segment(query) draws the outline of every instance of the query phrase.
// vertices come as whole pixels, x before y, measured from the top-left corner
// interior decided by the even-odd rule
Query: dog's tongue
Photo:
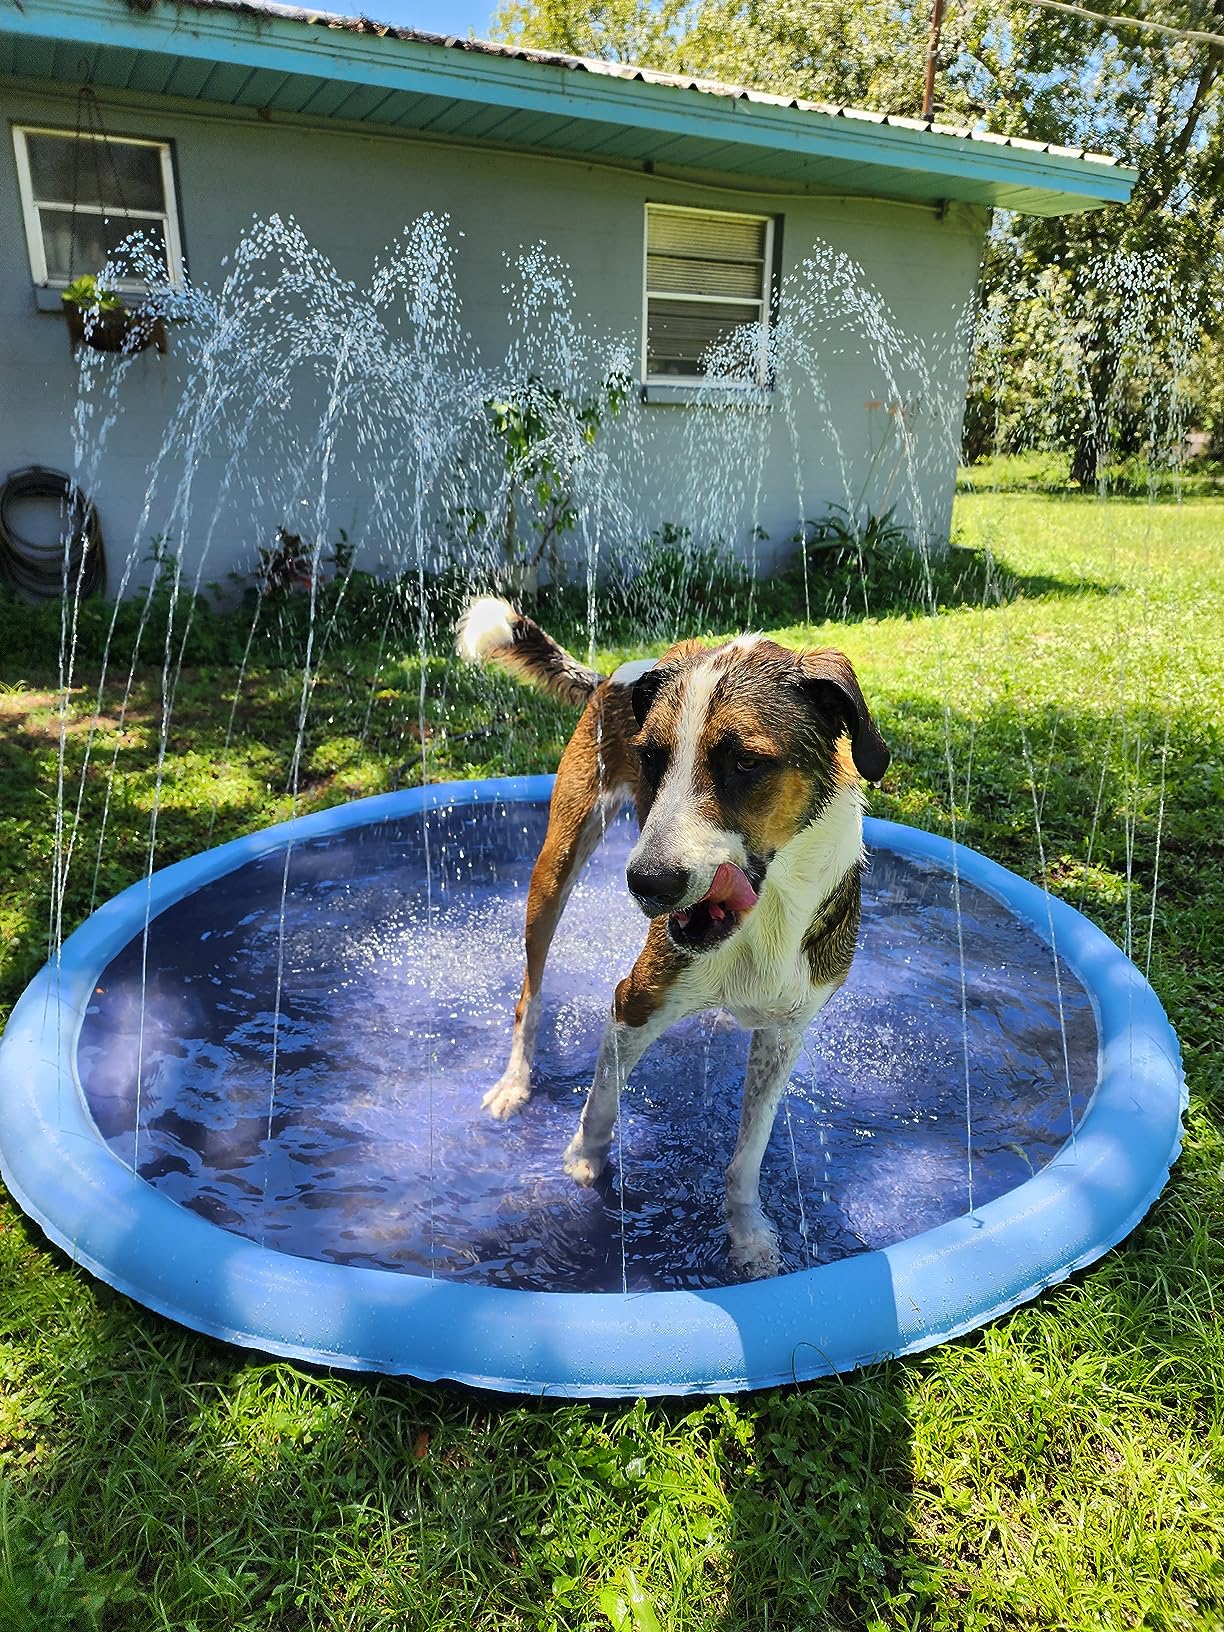
[[[717,869],[708,891],[696,905],[705,904],[711,921],[717,924],[726,918],[728,911],[743,912],[756,904],[758,896],[744,872],[732,863],[722,863]],[[675,922],[681,927],[687,925],[692,908],[673,914]]]
[[[737,912],[745,911],[756,904],[758,896],[744,872],[734,864],[724,863],[719,865],[706,896],[702,898],[707,903]]]

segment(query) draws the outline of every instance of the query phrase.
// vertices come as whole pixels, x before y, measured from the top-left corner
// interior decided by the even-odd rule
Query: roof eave
[[[1128,199],[1136,172],[1103,158],[924,127],[919,121],[891,122],[855,109],[826,110],[723,87],[701,88],[621,69],[612,74],[593,71],[585,62],[475,48],[469,42],[344,26],[347,20],[314,14],[184,0],[155,0],[147,13],[112,0],[24,0],[21,8],[6,6],[0,32],[96,48],[211,62],[534,114],[557,117],[573,127],[557,148],[577,152],[615,126],[641,133],[634,158],[644,161],[679,137],[737,150],[736,172],[768,176],[771,160],[797,181],[816,180],[822,164],[854,172],[859,182],[845,190],[889,197],[889,177],[897,196],[914,196],[915,184],[928,198],[992,205],[1046,215],[1080,212]]]

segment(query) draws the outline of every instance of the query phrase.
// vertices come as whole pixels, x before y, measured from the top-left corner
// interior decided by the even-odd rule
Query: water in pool
[[[722,1217],[723,1174],[734,1146],[748,1036],[725,1015],[698,1016],[675,1027],[645,1056],[623,1100],[618,1148],[598,1186],[581,1190],[559,1165],[583,1103],[613,985],[640,950],[646,922],[624,889],[623,867],[635,830],[627,817],[615,822],[569,901],[548,965],[532,1102],[508,1124],[489,1119],[479,1102],[504,1065],[522,970],[521,936],[528,877],[546,824],[545,805],[452,807],[293,846],[288,858],[280,851],[200,889],[152,921],[143,994],[140,936],[106,967],[83,1025],[78,1058],[86,1102],[111,1149],[150,1184],[224,1228],[297,1256],[515,1288],[606,1291],[710,1287],[733,1280]],[[1089,997],[1065,964],[1056,983],[1051,951],[987,892],[961,885],[964,1008],[951,875],[878,849],[866,878],[860,947],[848,983],[813,1024],[765,1158],[761,1190],[788,1271],[892,1243],[967,1211],[966,1040],[975,1205],[1016,1186],[1059,1151],[1097,1083],[1097,1035]]]

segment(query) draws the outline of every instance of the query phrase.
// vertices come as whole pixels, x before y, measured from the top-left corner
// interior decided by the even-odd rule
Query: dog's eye
[[[731,769],[736,775],[746,776],[758,770],[765,765],[766,761],[762,756],[742,752],[735,755],[731,762]]]
[[[666,755],[663,749],[650,745],[638,746],[638,751],[642,774],[648,782],[653,783],[658,781],[663,772]]]

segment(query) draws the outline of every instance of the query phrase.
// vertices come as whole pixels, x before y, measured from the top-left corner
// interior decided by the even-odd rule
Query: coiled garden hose
[[[0,487],[0,581],[10,584],[24,600],[57,599],[66,592],[84,597],[105,592],[106,568],[103,539],[96,507],[68,475],[45,467],[33,466],[10,474]],[[12,520],[15,502],[32,499],[58,501],[62,524],[57,538],[51,544],[24,537]]]

